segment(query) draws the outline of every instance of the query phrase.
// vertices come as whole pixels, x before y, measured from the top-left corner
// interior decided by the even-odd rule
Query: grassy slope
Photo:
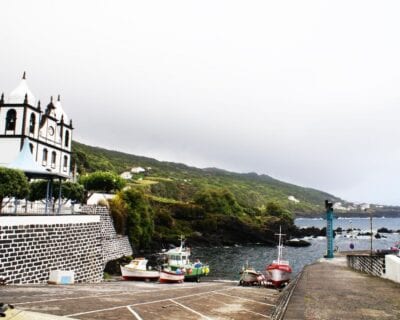
[[[340,199],[330,194],[313,189],[301,187],[280,181],[265,175],[258,175],[254,173],[240,174],[212,168],[208,169],[200,169],[177,163],[163,162],[153,159],[85,145],[77,142],[73,142],[74,158],[78,165],[78,172],[89,172],[99,170],[109,170],[119,173],[126,171],[135,166],[151,167],[150,176],[157,179],[157,185],[141,183],[150,188],[154,196],[172,200],[190,202],[197,191],[205,187],[220,187],[228,189],[235,195],[240,205],[246,208],[257,208],[263,210],[264,205],[270,201],[276,201],[294,213],[307,214],[318,214],[324,211],[323,204],[325,199],[330,199],[334,201],[341,201]],[[301,201],[298,205],[287,199],[290,194]],[[146,181],[150,178],[145,177]]]

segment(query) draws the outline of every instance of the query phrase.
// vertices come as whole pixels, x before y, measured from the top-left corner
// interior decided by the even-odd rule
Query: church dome
[[[63,109],[62,106],[60,99],[60,95],[59,94],[57,100],[54,105],[55,107],[55,112],[57,121],[58,119],[60,122],[62,117],[63,119],[65,124],[69,122],[69,119],[67,115]]]
[[[30,90],[27,84],[26,79],[25,73],[24,71],[23,77],[21,81],[17,87],[11,92],[8,98],[7,103],[12,104],[23,104],[25,100],[25,96],[27,96],[28,102],[30,105],[35,106],[36,104],[36,99]]]

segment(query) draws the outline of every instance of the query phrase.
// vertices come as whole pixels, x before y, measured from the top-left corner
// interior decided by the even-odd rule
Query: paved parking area
[[[0,287],[0,302],[14,304],[18,309],[79,319],[139,320],[156,319],[222,319],[269,319],[279,296],[279,292],[273,289],[253,287],[240,287],[234,282],[214,282],[167,284],[120,281],[97,284],[80,284],[67,286],[53,285],[24,285],[4,286]]]

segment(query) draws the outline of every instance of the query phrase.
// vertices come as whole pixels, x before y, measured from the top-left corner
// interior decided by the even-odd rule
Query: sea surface
[[[209,263],[211,271],[210,278],[214,279],[235,280],[239,280],[239,273],[243,265],[247,263],[252,266],[257,270],[264,271],[267,264],[271,263],[273,259],[276,259],[277,249],[273,247],[269,247],[262,245],[203,248],[202,247],[192,248],[192,258],[200,258],[200,260]],[[318,237],[305,239],[311,243],[311,246],[302,248],[286,247],[283,250],[283,258],[289,260],[295,275],[305,266],[323,257],[326,252],[326,237]],[[351,251],[350,246],[352,244],[355,250],[370,250],[370,236],[355,236],[358,231],[335,236],[334,245],[340,251]],[[370,218],[359,218],[343,219],[339,218],[334,220],[334,229],[340,227],[345,230],[350,229],[360,229],[360,232],[370,232]],[[390,230],[400,230],[400,218],[372,218],[372,227],[374,234],[379,229],[384,227]],[[380,239],[373,238],[373,249],[388,249],[396,243],[400,241],[400,234],[396,232],[391,234],[380,234],[384,237]],[[299,227],[315,227],[322,228],[326,226],[326,220],[320,219],[299,218],[295,220],[295,224]]]

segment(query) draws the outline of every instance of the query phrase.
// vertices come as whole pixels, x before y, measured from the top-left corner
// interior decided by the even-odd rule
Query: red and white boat
[[[269,265],[265,268],[269,276],[269,281],[277,288],[281,287],[284,284],[289,282],[291,277],[292,269],[288,261],[282,259],[282,251],[283,247],[282,242],[282,236],[285,235],[281,233],[281,227],[278,235],[279,237],[279,242],[277,247],[278,249],[278,260],[273,260],[272,264]]]
[[[160,272],[156,270],[147,270],[147,263],[149,261],[144,258],[135,258],[128,264],[124,266],[120,266],[123,279],[128,280],[150,281],[154,281],[158,280],[160,276]]]
[[[184,281],[185,273],[180,269],[175,270],[173,271],[169,268],[164,268],[164,269],[160,271],[160,275],[159,282],[162,283],[181,283]]]

